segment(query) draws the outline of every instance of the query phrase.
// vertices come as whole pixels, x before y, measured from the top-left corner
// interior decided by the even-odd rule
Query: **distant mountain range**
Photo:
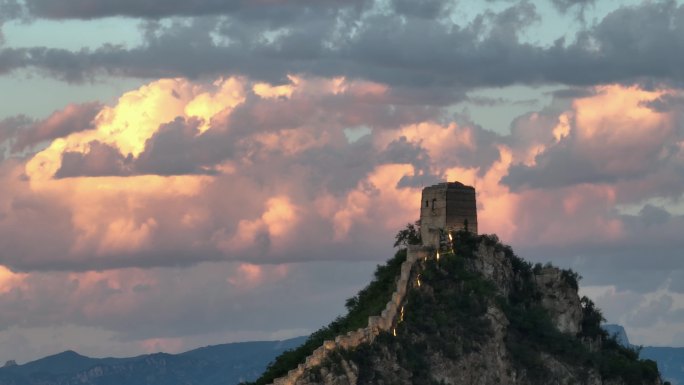
[[[253,381],[264,371],[269,362],[286,350],[298,347],[305,341],[305,336],[282,341],[232,343],[205,347],[178,354],[157,353],[127,358],[92,358],[81,355],[73,351],[68,351],[47,357],[21,365],[10,362],[4,367],[0,368],[0,385],[172,385],[234,385],[244,381]],[[671,381],[672,385],[684,385],[684,348],[658,347],[642,347],[641,357],[656,361],[665,380]],[[623,327],[619,325],[604,325],[604,329],[615,336],[623,345],[633,347]]]
[[[674,385],[684,385],[684,348],[660,347],[653,347],[647,346],[641,348],[640,357],[646,359],[650,359],[656,361],[664,380],[669,381]],[[623,327],[619,325],[613,325],[609,324],[602,327],[611,334],[616,336],[617,339],[623,346],[638,347],[631,344]]]
[[[294,348],[302,344],[307,337],[300,337],[292,339],[279,341],[233,343],[205,347],[178,354],[157,353],[128,358],[90,358],[71,351],[64,352],[21,365],[10,362],[0,369],[0,385],[151,385],[232,385],[257,378],[274,358],[286,350]]]

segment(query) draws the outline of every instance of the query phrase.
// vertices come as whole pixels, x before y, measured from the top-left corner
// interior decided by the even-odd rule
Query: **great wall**
[[[441,249],[446,240],[445,236],[453,231],[464,230],[477,234],[477,210],[475,189],[458,182],[446,182],[424,188],[422,192],[420,207],[421,236],[423,245],[409,245],[407,251],[407,259],[402,265],[397,287],[390,300],[379,316],[370,316],[368,322],[368,326],[336,337],[335,340],[327,340],[300,364],[285,376],[275,379],[271,385],[294,385],[299,378],[308,370],[321,364],[333,350],[338,348],[345,349],[352,349],[364,343],[370,343],[382,332],[394,332],[399,315],[399,321],[403,316],[403,308],[406,294],[409,288],[412,269],[417,261],[433,256],[435,250]],[[439,257],[439,252],[434,256]]]
[[[335,340],[327,340],[309,356],[296,368],[289,371],[287,375],[274,380],[271,385],[293,385],[307,370],[319,365],[325,360],[332,351],[338,348],[345,349],[352,349],[364,343],[371,343],[379,333],[393,331],[396,326],[397,321],[401,319],[402,311],[406,294],[409,288],[411,273],[416,262],[422,259],[426,259],[431,253],[422,246],[410,245],[407,250],[407,258],[402,264],[396,290],[392,295],[390,300],[379,316],[370,316],[368,322],[368,326],[336,337]]]

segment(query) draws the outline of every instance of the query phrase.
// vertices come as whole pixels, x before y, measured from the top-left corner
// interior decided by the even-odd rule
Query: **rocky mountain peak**
[[[420,258],[415,258],[415,247],[408,253],[409,273],[401,275],[398,285],[408,276],[406,294],[398,298],[397,293],[379,291],[375,293],[399,302],[400,309],[390,329],[379,333],[371,342],[362,342],[357,345],[331,348],[323,360],[313,365],[300,365],[297,375],[275,380],[274,375],[287,366],[282,359],[272,363],[269,369],[272,377],[263,376],[256,384],[314,385],[391,384],[564,384],[614,385],[662,384],[655,361],[639,360],[636,352],[620,345],[601,328],[602,315],[589,299],[578,297],[578,274],[548,265],[533,265],[516,256],[511,248],[500,243],[496,236],[478,235],[463,231],[454,236],[452,249],[437,256],[434,250],[422,248]],[[319,337],[327,338],[337,329],[343,332],[349,318],[342,317],[321,331]],[[351,316],[366,304],[377,302],[360,295],[349,310]],[[376,274],[376,280],[364,290],[387,285],[386,276]],[[387,266],[402,266],[403,274],[407,264],[401,261],[399,253]],[[306,348],[291,352],[289,362],[298,362],[297,353],[306,356]],[[311,349],[316,347],[316,341],[311,341]]]

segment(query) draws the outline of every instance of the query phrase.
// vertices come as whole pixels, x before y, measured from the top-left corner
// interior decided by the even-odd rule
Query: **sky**
[[[394,256],[393,234],[418,218],[421,187],[454,179],[477,187],[479,231],[496,234],[525,259],[574,269],[583,277],[580,289],[601,307],[608,322],[624,325],[633,344],[684,347],[684,200],[684,5],[681,1],[493,0],[478,2],[435,0],[0,0],[0,361],[15,359],[20,363],[69,349],[91,356],[125,356],[159,351],[178,352],[205,345],[237,341],[282,339],[310,333],[344,312],[344,301],[369,282],[376,265]]]

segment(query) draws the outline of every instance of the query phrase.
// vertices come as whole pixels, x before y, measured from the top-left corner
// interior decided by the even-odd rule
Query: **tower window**
[[[425,207],[429,207],[429,202],[427,199],[425,202]]]

